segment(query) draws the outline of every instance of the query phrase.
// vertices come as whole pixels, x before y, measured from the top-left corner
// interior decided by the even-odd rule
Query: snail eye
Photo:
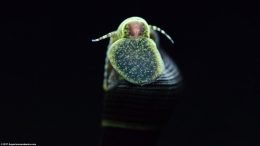
[[[152,40],[148,38],[130,39],[126,38],[122,38],[117,41],[110,46],[108,53],[108,58],[110,62],[113,67],[123,78],[131,83],[135,84],[142,85],[150,83],[154,81],[160,76],[164,69],[164,64],[162,60],[159,52],[153,40]]]

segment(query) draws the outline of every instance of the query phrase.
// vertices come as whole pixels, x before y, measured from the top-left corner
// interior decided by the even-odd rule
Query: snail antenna
[[[117,33],[115,32],[115,30],[114,32],[111,32],[105,35],[104,35],[101,37],[94,39],[90,40],[93,42],[97,42],[103,40],[112,36]]]
[[[150,28],[153,30],[157,31],[161,33],[165,36],[170,40],[173,45],[174,43],[173,39],[165,32],[165,31],[158,27],[153,25],[150,25]]]

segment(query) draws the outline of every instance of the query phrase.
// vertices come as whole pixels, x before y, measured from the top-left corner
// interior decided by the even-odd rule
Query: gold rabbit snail
[[[170,115],[176,101],[181,84],[182,79],[176,64],[173,61],[160,47],[159,42],[159,38],[156,32],[158,31],[163,34],[173,43],[171,37],[158,27],[150,25],[143,19],[139,17],[130,17],[122,22],[116,31],[111,32],[97,39],[91,40],[95,42],[108,38],[110,38],[110,42],[108,46],[107,55],[105,65],[104,78],[103,87],[105,91],[110,91],[105,93],[102,121],[102,126],[143,130],[157,129],[166,122]]]

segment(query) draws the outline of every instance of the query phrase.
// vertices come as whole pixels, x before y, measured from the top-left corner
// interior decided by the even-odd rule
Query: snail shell
[[[139,17],[130,17],[122,22],[119,26],[117,30],[92,41],[98,41],[110,37],[110,42],[108,46],[107,56],[105,60],[105,66],[103,87],[106,92],[104,102],[102,121],[102,126],[144,130],[157,129],[161,127],[167,120],[170,116],[182,85],[182,78],[177,66],[164,50],[159,46],[159,38],[156,31],[160,32],[168,38],[173,43],[171,37],[158,27],[149,25],[145,20]]]
[[[164,50],[158,47],[158,50],[162,58],[164,65],[164,69],[161,75],[151,83],[142,86],[130,83],[126,80],[115,70],[111,64],[106,68],[105,72],[104,85],[106,85],[106,92],[104,100],[103,114],[102,119],[102,127],[115,127],[131,129],[146,130],[158,129],[166,122],[167,122],[172,112],[177,99],[182,88],[182,78],[179,70],[177,66]],[[157,36],[155,32],[153,32],[155,37]],[[159,42],[157,39],[155,42]]]

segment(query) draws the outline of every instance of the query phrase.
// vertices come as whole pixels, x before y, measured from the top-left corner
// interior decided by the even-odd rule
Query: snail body
[[[164,34],[173,42],[169,35],[167,35],[164,31],[157,27],[149,25],[143,18],[137,17],[130,17],[123,21],[119,26],[117,30],[109,33],[97,39],[91,41],[99,41],[106,38],[110,37],[110,42],[108,46],[106,63],[105,66],[105,70],[110,70],[111,67],[125,80],[133,84],[140,85],[140,86],[152,83],[162,74],[165,68],[164,63],[161,56],[156,43],[151,37],[151,33],[155,30],[159,31]],[[108,90],[107,75],[105,72],[105,78],[103,86],[105,90]]]

